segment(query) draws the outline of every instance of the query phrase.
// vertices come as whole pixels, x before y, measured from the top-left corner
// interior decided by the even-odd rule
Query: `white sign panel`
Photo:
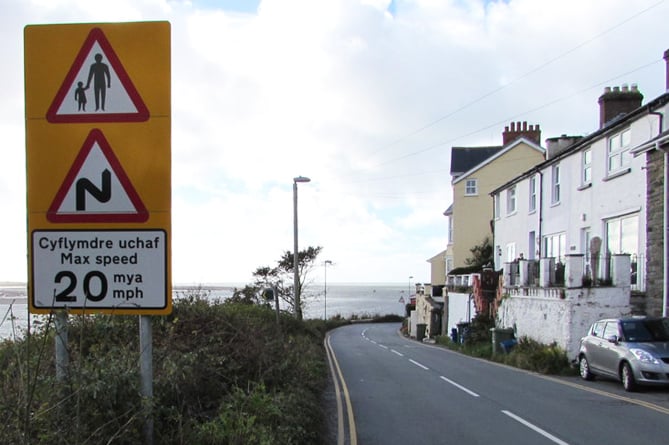
[[[162,309],[166,306],[167,279],[166,275],[167,249],[166,232],[162,230],[37,230],[32,232],[32,247],[33,305],[36,309],[49,308],[124,310],[133,309]]]

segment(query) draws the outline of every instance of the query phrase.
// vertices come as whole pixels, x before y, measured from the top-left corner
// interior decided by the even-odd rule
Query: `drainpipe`
[[[543,211],[543,195],[544,191],[543,182],[543,172],[539,169],[539,178],[540,178],[537,196],[538,196],[538,232],[539,252],[539,261],[542,259],[543,247],[542,231]]]

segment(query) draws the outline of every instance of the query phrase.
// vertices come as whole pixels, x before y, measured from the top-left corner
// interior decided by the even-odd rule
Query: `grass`
[[[449,336],[439,336],[435,339],[437,344],[462,353],[468,355],[493,361],[515,367],[549,375],[576,375],[577,371],[570,362],[565,351],[555,343],[548,345],[540,343],[527,337],[518,338],[518,342],[508,353],[504,352],[493,353],[492,340],[490,329],[494,324],[482,317],[477,317],[472,322],[469,334],[464,343],[454,343]]]

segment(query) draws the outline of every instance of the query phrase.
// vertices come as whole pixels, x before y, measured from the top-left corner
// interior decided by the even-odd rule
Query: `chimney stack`
[[[511,122],[509,126],[505,126],[503,134],[503,145],[505,146],[509,143],[521,137],[525,137],[538,145],[541,143],[541,132],[539,124],[533,125],[528,125],[526,121],[522,122]]]
[[[636,84],[632,84],[630,88],[624,83],[621,88],[617,86],[613,87],[605,87],[604,93],[599,97],[598,102],[600,105],[600,128],[602,128],[610,121],[620,116],[628,113],[641,106],[643,99],[643,95],[639,92]]]

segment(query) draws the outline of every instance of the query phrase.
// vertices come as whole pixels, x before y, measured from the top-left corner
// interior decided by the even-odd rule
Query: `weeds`
[[[319,397],[325,387],[327,371],[322,343],[325,328],[302,323],[287,315],[281,317],[281,331],[277,326],[275,312],[259,306],[226,304],[193,296],[177,299],[172,315],[153,318],[154,399],[152,408],[156,444],[274,443],[299,444],[322,443],[324,420]],[[42,329],[22,339],[0,343],[0,416],[0,444],[143,444],[144,407],[140,395],[137,317],[97,315],[69,317],[69,363],[67,377],[61,381],[56,380],[53,352],[54,335],[52,323],[45,323]]]

